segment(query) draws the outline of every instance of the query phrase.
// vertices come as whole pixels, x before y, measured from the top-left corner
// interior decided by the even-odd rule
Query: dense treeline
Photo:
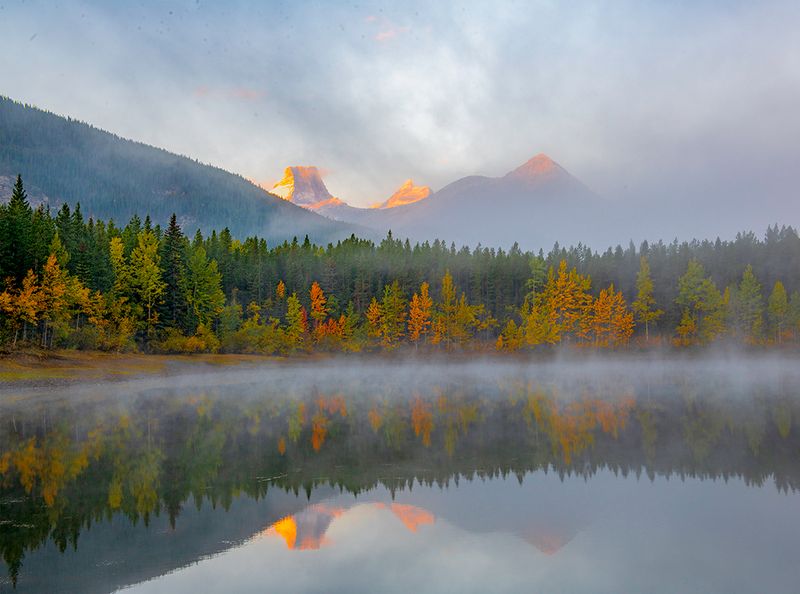
[[[632,337],[645,342],[668,340],[677,345],[705,344],[722,339],[751,344],[796,340],[800,326],[800,239],[794,228],[770,228],[763,240],[742,233],[733,241],[630,245],[598,253],[580,245],[569,249],[556,246],[549,254],[524,252],[515,246],[508,250],[456,248],[438,241],[413,245],[388,235],[380,244],[354,237],[323,247],[295,240],[270,247],[264,238],[234,239],[229,231],[186,237],[174,215],[166,229],[135,216],[121,229],[112,221],[85,220],[79,207],[63,206],[54,216],[45,208],[31,209],[19,177],[9,204],[0,207],[0,311],[4,342],[98,349],[140,349],[170,352],[212,351],[282,353],[315,350],[357,351],[408,344],[430,348],[481,347],[509,350],[561,343],[607,347],[627,345]]]

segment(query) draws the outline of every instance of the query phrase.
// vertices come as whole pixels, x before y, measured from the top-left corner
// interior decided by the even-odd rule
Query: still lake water
[[[0,591],[176,593],[231,592],[800,592],[800,366],[795,358],[699,360],[586,360],[571,363],[449,362],[272,364],[163,381],[155,379],[45,391],[0,390],[0,546],[4,563]]]

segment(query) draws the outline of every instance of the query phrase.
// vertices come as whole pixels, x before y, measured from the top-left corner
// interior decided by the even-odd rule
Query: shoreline
[[[303,353],[290,356],[247,354],[155,354],[67,350],[45,351],[23,351],[0,355],[0,397],[25,393],[44,392],[59,388],[94,387],[105,385],[123,386],[134,383],[151,382],[161,383],[165,380],[204,375],[221,377],[236,371],[235,379],[252,372],[262,371],[267,367],[280,367],[338,362],[357,364],[460,364],[469,363],[526,364],[610,362],[640,362],[717,360],[744,357],[753,360],[772,357],[797,358],[800,350],[793,347],[782,348],[732,347],[722,345],[716,348],[679,349],[663,348],[631,348],[606,352],[572,347],[509,354],[489,351],[410,351],[350,353]]]

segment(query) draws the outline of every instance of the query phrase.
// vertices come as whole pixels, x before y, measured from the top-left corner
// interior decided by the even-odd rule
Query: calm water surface
[[[394,592],[800,592],[800,366],[795,359],[751,358],[696,361],[583,361],[579,363],[353,363],[279,364],[163,381],[147,380],[46,391],[0,390],[0,545],[5,566],[0,582],[2,592]]]

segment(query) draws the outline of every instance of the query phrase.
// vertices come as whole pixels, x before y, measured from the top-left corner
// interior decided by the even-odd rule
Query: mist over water
[[[680,591],[790,591],[798,576],[792,554],[800,545],[797,490],[800,486],[799,367],[791,354],[763,356],[724,352],[710,356],[555,356],[549,359],[328,359],[250,364],[198,373],[196,364],[160,377],[22,391],[4,388],[0,394],[0,517],[0,544],[8,573],[2,589],[16,581],[16,591],[110,591],[128,585],[136,592],[261,591],[267,586],[285,591],[518,591],[534,585],[548,591],[676,591],[675,575],[681,575]]]

